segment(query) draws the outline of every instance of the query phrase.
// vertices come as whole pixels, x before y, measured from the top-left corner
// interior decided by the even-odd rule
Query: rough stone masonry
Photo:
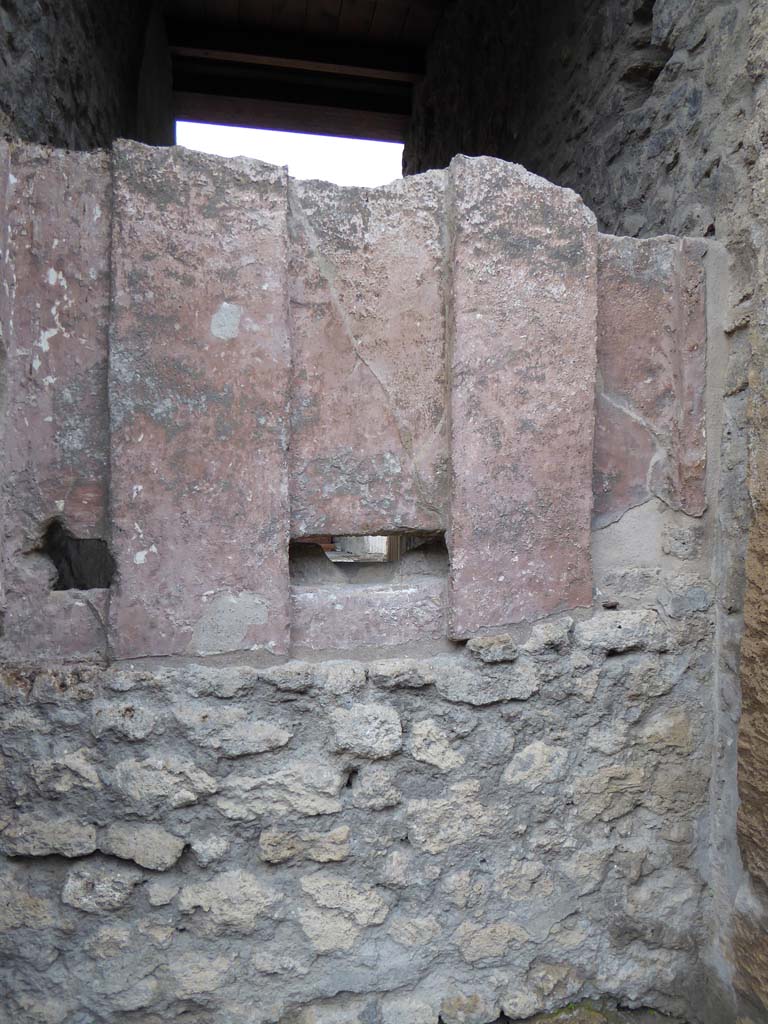
[[[579,197],[498,160],[457,158],[449,167],[372,191],[290,181],[277,167],[119,142],[110,153],[74,154],[14,145],[2,150],[0,318],[7,382],[2,404],[3,796],[0,829],[5,898],[0,910],[7,1020],[50,1024],[195,1022],[238,1024],[489,1024],[600,997],[706,1020],[702,979],[713,970],[712,767],[717,526],[711,505],[717,485],[723,362],[719,321],[724,259],[717,243],[667,237],[640,241],[601,235]],[[290,543],[317,533],[446,535],[391,565],[345,569]],[[43,538],[53,522],[79,540],[105,540],[117,564],[110,588],[58,589]]]

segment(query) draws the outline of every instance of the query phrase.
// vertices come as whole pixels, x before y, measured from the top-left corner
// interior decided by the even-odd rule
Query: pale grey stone
[[[503,921],[487,924],[465,921],[453,933],[452,940],[459,948],[462,958],[468,963],[498,959],[505,955],[511,944],[524,945],[530,938],[528,932],[520,925],[510,921]]]
[[[301,880],[301,889],[320,907],[337,911],[353,920],[362,927],[383,923],[389,912],[389,905],[376,888],[363,886],[347,878],[324,871],[318,871],[311,875],[304,876]]]
[[[135,868],[97,858],[78,864],[69,870],[62,892],[62,902],[87,913],[103,914],[121,907],[129,900],[134,889],[143,879],[143,873]]]
[[[655,750],[673,749],[686,754],[692,750],[693,742],[691,723],[689,716],[684,709],[678,708],[671,711],[665,710],[656,712],[644,721],[637,730],[636,736],[640,743]]]
[[[537,740],[529,744],[518,752],[504,771],[502,778],[504,783],[530,790],[535,790],[541,785],[561,780],[566,772],[568,753],[566,749]]]
[[[437,1006],[418,997],[410,994],[386,995],[382,1000],[381,1005],[382,1024],[403,1024],[406,1020],[410,1024],[433,1024],[437,1019]]]
[[[162,727],[163,716],[143,703],[133,700],[116,700],[95,702],[91,730],[94,736],[98,738],[111,731],[133,741],[143,740]]]
[[[469,662],[446,656],[441,656],[430,661],[424,671],[424,675],[446,700],[478,706],[513,700],[526,700],[539,691],[540,681],[535,666],[526,659],[519,659],[514,664],[493,666],[476,667]]]
[[[714,592],[711,584],[697,576],[683,575],[669,578],[660,593],[660,602],[667,615],[674,619],[680,619],[697,612],[705,612],[712,607],[714,600]]]
[[[479,799],[480,785],[475,779],[450,786],[447,797],[432,800],[428,799],[410,800],[407,805],[407,813],[410,841],[418,848],[433,854],[442,853],[452,847],[490,835],[499,827],[499,813],[496,807],[489,806]]]
[[[366,672],[363,665],[352,662],[339,661],[322,663],[316,666],[313,673],[316,687],[320,691],[335,696],[345,696],[359,693],[365,685],[366,679]]]
[[[165,805],[172,807],[181,807],[196,803],[200,796],[214,794],[218,787],[216,780],[189,760],[172,755],[140,759],[130,758],[118,763],[111,774],[111,783],[116,791],[140,807],[144,806]]]
[[[283,666],[279,666],[262,673],[262,678],[273,686],[279,691],[290,693],[304,693],[311,689],[313,684],[313,666],[305,662],[296,661]]]
[[[451,747],[449,735],[432,719],[426,719],[416,723],[412,726],[407,746],[412,757],[419,761],[430,764],[444,771],[448,771],[461,766],[466,761],[462,754]]]
[[[199,910],[204,916],[203,922],[210,925],[210,929],[215,935],[230,931],[240,934],[249,934],[260,924],[260,918],[271,911],[280,898],[278,894],[270,890],[251,873],[240,869],[231,869],[215,876],[207,881],[189,884],[183,887],[178,898],[179,907],[185,914]]]
[[[190,950],[175,956],[169,965],[169,969],[173,978],[175,994],[181,999],[191,998],[215,991],[223,985],[231,967],[231,961],[229,957],[214,954],[210,952]]]
[[[352,778],[352,804],[357,808],[371,810],[381,810],[398,805],[401,800],[401,793],[397,785],[397,776],[395,771],[387,765],[377,764],[364,764]]]
[[[388,886],[399,888],[407,888],[413,885],[427,886],[439,878],[441,871],[438,865],[424,861],[414,850],[396,848],[388,854],[381,872],[382,882]]]
[[[203,867],[222,859],[230,849],[230,840],[224,835],[213,835],[204,837],[196,837],[191,840],[190,846],[197,862]]]
[[[40,812],[17,814],[0,832],[0,851],[15,856],[30,856],[35,857],[58,855],[70,858],[88,855],[96,850],[96,829],[93,825],[74,819],[54,816],[46,817],[42,808]]]
[[[147,897],[151,906],[165,906],[171,903],[177,895],[181,887],[179,882],[165,877],[160,877],[150,881],[147,886]]]
[[[143,867],[155,870],[166,870],[174,865],[182,854],[185,844],[185,840],[168,832],[160,826],[130,822],[119,822],[108,826],[100,842],[101,851],[126,860],[130,860]]]
[[[532,655],[550,654],[554,652],[561,653],[569,647],[573,625],[573,620],[569,617],[564,617],[556,620],[541,622],[534,624],[529,637],[521,649],[525,653]]]
[[[364,997],[360,998],[351,998],[347,996],[343,996],[330,1002],[326,1001],[305,1008],[299,1015],[290,1020],[286,1019],[280,1021],[280,1024],[367,1024],[370,1020],[370,1000]]]
[[[391,920],[388,926],[388,934],[398,943],[408,948],[413,948],[431,945],[441,935],[443,930],[437,919],[432,915],[407,917],[399,916]]]
[[[79,789],[88,790],[100,789],[102,784],[95,766],[93,752],[84,747],[69,753],[64,753],[59,756],[35,762],[31,766],[32,776],[41,792],[47,795],[59,795]]]
[[[627,610],[598,613],[590,619],[577,623],[574,630],[575,640],[581,646],[594,651],[619,653],[632,650],[667,651],[670,645],[670,637],[659,615],[655,610]]]
[[[506,899],[515,902],[530,898],[533,890],[536,900],[548,898],[552,894],[553,886],[551,882],[544,874],[545,867],[543,862],[538,860],[513,860],[509,867],[499,872],[495,886],[496,890]]]
[[[196,743],[219,752],[226,757],[237,757],[257,754],[281,748],[289,742],[293,733],[279,724],[265,720],[251,720],[241,707],[229,707],[221,708],[214,705],[190,705],[186,703],[176,707],[174,715]]]
[[[325,910],[312,906],[301,908],[298,912],[297,917],[304,933],[318,953],[347,952],[353,948],[357,942],[362,929],[351,921],[349,917],[335,910]]]
[[[402,729],[398,713],[394,708],[383,704],[368,703],[356,705],[349,709],[341,708],[332,711],[331,716],[335,749],[349,752],[373,759],[389,757],[402,747]]]
[[[342,861],[349,856],[350,848],[349,842],[350,828],[345,825],[325,832],[299,831],[299,832],[273,827],[262,830],[259,837],[259,849],[261,858],[268,863],[280,863],[295,858],[301,858],[321,863]]]
[[[518,647],[512,636],[506,635],[474,637],[467,641],[466,648],[474,656],[487,663],[512,662],[518,657]]]
[[[422,675],[420,662],[412,659],[389,659],[368,664],[367,675],[371,683],[384,689],[419,689],[429,685],[428,680]]]
[[[703,541],[703,532],[701,526],[697,524],[683,526],[672,523],[666,523],[662,532],[662,552],[682,560],[691,560],[699,557]]]
[[[308,758],[294,761],[278,771],[261,775],[231,774],[226,778],[222,793],[215,801],[215,805],[224,816],[231,819],[249,821],[266,814],[278,816],[297,813],[311,817],[339,812],[342,806],[338,796],[343,784],[343,778],[340,770],[319,759],[312,760]]]

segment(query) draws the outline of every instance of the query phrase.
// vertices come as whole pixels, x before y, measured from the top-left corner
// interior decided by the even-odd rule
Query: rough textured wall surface
[[[716,765],[713,784],[712,855],[716,865],[715,902],[721,935],[711,952],[712,974],[729,990],[734,976],[732,909],[737,898],[755,915],[736,944],[750,979],[739,983],[752,1002],[746,1012],[768,1017],[765,916],[743,873],[734,839],[737,795],[736,731],[740,708],[739,655],[744,585],[743,551],[752,513],[747,492],[747,413],[750,353],[753,357],[752,498],[758,511],[763,508],[765,375],[765,315],[753,313],[754,297],[765,293],[765,135],[762,111],[767,52],[764,3],[710,0],[546,0],[542,4],[474,3],[458,0],[449,11],[431,49],[426,78],[417,93],[413,121],[404,156],[405,173],[441,165],[459,151],[484,152],[514,160],[557,183],[577,189],[596,214],[603,231],[644,236],[666,232],[717,237],[727,245],[732,282],[726,328],[728,339],[719,490],[718,701],[715,711]],[[766,660],[764,541],[757,525],[750,560],[750,618],[743,681],[746,713],[741,736],[741,825],[748,865],[763,860],[755,848],[768,804],[763,739],[768,731],[762,677]],[[526,85],[500,103],[510,116],[497,120],[495,81],[504,81],[512,70]],[[474,13],[481,6],[499,33],[473,31]],[[455,82],[475,81],[483,96],[466,103]],[[519,27],[532,42],[528,55],[509,38]]]
[[[136,133],[138,77],[150,0],[133,0],[129,4],[107,0],[75,0],[63,4],[44,0],[0,0],[0,79],[4,85],[0,94],[0,131],[12,137],[71,149],[88,149],[106,145],[119,136],[133,137]]]
[[[768,896],[768,805],[765,782],[768,772],[768,404],[764,398],[768,392],[768,289],[764,286],[759,289],[751,330],[753,357],[751,372],[750,456],[751,460],[750,486],[755,515],[748,552],[742,673],[743,708],[739,740],[739,781],[742,800],[739,817],[740,838],[746,864],[754,880],[754,890],[741,892],[736,927],[739,972],[737,984],[760,1004],[768,1016]],[[756,89],[755,113],[749,139],[756,160],[752,176],[752,228],[758,262],[758,280],[768,281],[768,11],[757,1],[752,6],[752,42],[749,67]]]
[[[596,994],[688,1014],[701,981],[698,949],[705,938],[705,876],[695,854],[706,809],[710,760],[711,596],[697,577],[636,575],[622,596],[633,608],[541,623],[513,643],[509,637],[436,658],[288,663],[271,669],[182,665],[151,669],[129,666],[2,671],[2,749],[5,765],[1,840],[4,899],[0,911],[5,1022],[58,1024],[82,1021],[220,1024],[437,1024],[487,1024],[504,1012],[514,1019]]]
[[[456,153],[471,155],[493,155],[510,160],[526,122],[526,93],[528,65],[523,46],[530,37],[531,16],[525,0],[477,0],[473,3],[457,0],[447,10],[429,50],[426,78],[416,89],[413,111],[406,136],[403,163],[404,174],[412,174],[447,165]]]
[[[379,1024],[487,1024],[502,1012],[517,1019],[593,996],[658,1007],[709,1024],[732,1024],[733,1006],[715,1014],[701,996],[718,888],[711,847],[717,609],[719,446],[724,367],[721,247],[699,240],[602,238],[579,198],[502,161],[458,159],[448,172],[402,182],[374,194],[305,184],[293,193],[280,168],[119,142],[110,156],[4,146],[0,326],[10,373],[4,402],[3,559],[8,584],[2,672],[0,849],[8,899],[0,908],[6,1014],[15,1023]],[[438,400],[420,434],[449,442],[448,545],[406,552],[399,564],[346,573],[318,551],[289,559],[289,504],[296,494],[285,437],[322,405],[328,359],[362,376],[370,436],[342,405],[326,443],[343,447],[353,426],[362,451],[388,453],[398,433],[380,432],[404,383],[412,289],[451,296],[418,337],[446,361],[432,370],[462,402],[447,437]],[[70,516],[97,533],[105,505],[67,487],[66,471],[104,485],[118,575],[109,588],[52,592],[30,520]],[[370,490],[345,458],[317,473],[311,505],[343,493],[337,512],[395,513],[399,483]],[[90,664],[69,649],[58,666],[41,654],[41,628],[15,613],[26,593],[28,609],[73,633],[61,596],[90,609],[99,629]],[[273,587],[290,600],[291,648],[264,645],[262,605],[241,601],[243,586]],[[465,585],[448,574],[457,553],[480,562],[470,590],[482,620],[451,644],[444,613]],[[595,585],[569,598],[567,559],[557,575],[531,573],[535,552],[550,550],[576,521],[580,569]],[[438,234],[445,260],[424,260],[436,232],[407,230],[425,211],[403,199],[427,190],[448,195],[452,218]],[[516,562],[494,559],[510,507],[523,525],[541,515]],[[417,278],[394,275],[388,303],[378,256],[401,240]],[[639,418],[651,440],[621,477],[612,471]],[[590,526],[593,425],[603,437],[597,477],[605,502]],[[156,646],[166,610],[182,619],[183,645]],[[286,396],[273,360],[302,381]],[[610,446],[603,407],[623,412]],[[73,416],[72,399],[82,376],[89,401]],[[303,360],[286,358],[301,320]],[[569,467],[562,462],[568,430],[577,437]],[[506,214],[487,218],[487,188]],[[649,322],[641,359],[635,325]],[[439,480],[445,460],[421,461]],[[522,618],[508,598],[531,597]]]

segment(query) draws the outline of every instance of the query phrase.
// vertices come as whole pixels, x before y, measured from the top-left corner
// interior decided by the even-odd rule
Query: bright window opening
[[[289,173],[294,178],[323,180],[346,186],[377,187],[402,177],[402,144],[355,139],[176,121],[176,143],[187,148],[224,157],[245,156],[281,166],[287,164]]]
[[[313,535],[293,541],[294,549],[311,547],[320,548],[328,559],[335,563],[360,563],[397,562],[414,549],[435,546],[444,550],[445,543],[443,534],[426,533],[402,534],[383,535]]]

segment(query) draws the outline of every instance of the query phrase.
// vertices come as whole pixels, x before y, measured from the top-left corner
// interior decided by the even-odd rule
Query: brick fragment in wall
[[[451,409],[452,491],[451,495],[449,635],[464,638],[476,631],[591,603],[590,521],[597,299],[596,266],[597,231],[594,219],[575,194],[557,189],[517,167],[497,160],[456,157],[450,167],[453,197],[450,228],[453,234]]]
[[[216,653],[263,648],[278,655],[286,650],[288,638],[288,509],[287,468],[289,347],[286,317],[287,226],[287,183],[284,170],[250,161],[224,161],[177,149],[163,150],[122,143],[115,146],[114,300],[109,375],[113,541],[121,577],[112,603],[110,629],[115,656]]]
[[[595,524],[601,526],[616,520],[626,511],[656,495],[672,508],[700,516],[706,505],[705,486],[706,441],[705,430],[706,346],[707,336],[704,269],[705,241],[664,238],[640,240],[599,236],[598,388],[594,462]]]
[[[108,448],[106,383],[111,205],[108,155],[101,153],[77,154],[20,145],[0,146],[3,197],[0,317],[5,355],[2,498],[4,514],[1,558],[5,579],[3,654],[25,656],[33,642],[37,656],[78,658],[103,651],[106,595],[98,590],[78,595],[50,590],[53,567],[48,558],[31,553],[40,544],[45,524],[60,516],[78,536],[103,537],[107,528],[106,491]]]

